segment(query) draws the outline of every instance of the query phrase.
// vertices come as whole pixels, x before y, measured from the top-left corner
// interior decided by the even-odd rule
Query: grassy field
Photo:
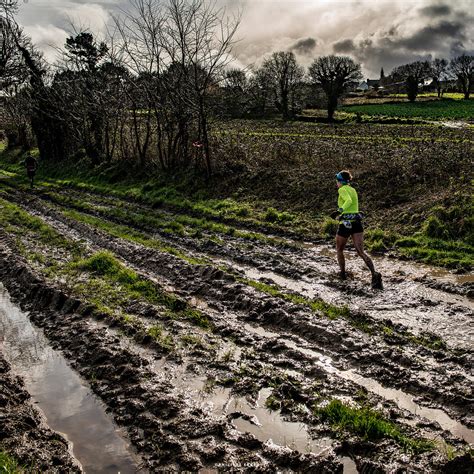
[[[129,165],[110,164],[91,169],[87,161],[67,164],[42,163],[38,175],[39,184],[54,194],[55,190],[70,187],[145,203],[154,207],[164,207],[194,215],[176,218],[174,222],[155,223],[173,232],[183,232],[183,226],[193,232],[208,229],[249,239],[262,239],[262,234],[245,232],[241,227],[262,228],[274,233],[291,232],[304,238],[332,238],[337,223],[327,217],[336,205],[335,172],[348,167],[355,176],[361,207],[367,216],[367,245],[377,251],[395,250],[400,254],[428,263],[455,268],[469,268],[473,266],[474,255],[472,187],[471,179],[474,135],[471,129],[457,129],[434,125],[340,124],[333,125],[269,120],[250,121],[238,120],[220,124],[213,137],[215,173],[210,183],[191,173],[165,173],[148,170],[131,171]],[[6,151],[0,154],[0,175],[26,181],[19,151]]]
[[[474,99],[466,100],[457,100],[460,98],[447,98],[446,96],[441,100],[418,101],[413,103],[407,102],[359,105],[354,105],[341,107],[341,111],[372,116],[379,116],[412,118],[431,119],[462,120],[472,120],[474,116]]]
[[[442,95],[441,99],[448,99],[463,100],[464,98],[464,94],[459,92],[447,92]],[[438,96],[437,92],[423,92],[419,94],[418,93],[417,99],[422,98],[434,98],[438,99]],[[401,94],[391,94],[390,97],[407,98],[407,94],[405,92],[404,94],[400,93]]]

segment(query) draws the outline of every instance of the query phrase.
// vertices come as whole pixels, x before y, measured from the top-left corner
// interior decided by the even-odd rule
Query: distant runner
[[[363,245],[363,235],[362,216],[359,211],[357,191],[351,185],[352,175],[347,171],[343,170],[336,175],[338,190],[338,210],[330,215],[340,221],[336,236],[336,242],[337,258],[340,269],[339,277],[344,280],[348,278],[345,269],[345,262],[344,251],[348,238],[352,236],[353,243],[358,255],[362,258],[372,274],[372,287],[375,289],[383,289],[382,278],[380,273],[375,271],[373,262],[369,256],[365,253]]]
[[[27,175],[30,180],[30,183],[32,189],[33,187],[35,174],[37,170],[38,164],[36,159],[32,156],[30,152],[28,152],[27,156],[24,163],[27,171]]]

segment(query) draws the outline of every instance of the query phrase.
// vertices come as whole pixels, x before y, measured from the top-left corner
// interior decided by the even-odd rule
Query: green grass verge
[[[106,207],[53,192],[43,193],[50,199],[59,204],[65,205],[84,212],[99,214],[105,217],[112,217],[121,222],[126,222],[136,227],[149,230],[154,229],[169,235],[186,235],[198,239],[202,230],[218,234],[222,234],[253,241],[260,241],[275,245],[293,246],[282,239],[266,236],[258,232],[238,230],[234,227],[221,223],[212,222],[204,218],[195,217],[184,214],[170,214],[153,209],[142,209],[134,208],[132,204],[125,201],[117,202],[106,202]],[[282,218],[283,213],[277,214]]]
[[[290,230],[303,238],[323,236],[332,238],[338,223],[330,219],[321,220],[305,214],[294,214],[268,207],[254,206],[231,198],[221,199],[211,199],[203,198],[208,191],[203,183],[190,183],[189,177],[184,177],[182,183],[162,175],[152,179],[138,176],[131,180],[125,177],[123,166],[105,167],[89,170],[85,164],[76,166],[69,164],[60,167],[46,163],[40,173],[45,178],[38,184],[58,201],[88,213],[102,213],[107,220],[107,212],[117,221],[140,228],[148,228],[180,235],[186,234],[193,238],[199,238],[201,231],[230,235],[249,240],[262,241],[275,245],[286,245],[284,240],[266,236],[260,233],[243,231],[219,221],[233,220],[246,225],[276,225],[275,230],[280,229]],[[366,232],[367,248],[377,251],[395,249],[402,256],[429,264],[454,269],[470,270],[474,265],[473,208],[466,196],[466,186],[464,186],[464,196],[459,195],[457,202],[461,205],[438,206],[437,210],[430,211],[432,215],[417,215],[416,219],[406,222],[401,219],[397,234],[391,231],[383,230],[372,235],[370,230]],[[10,176],[5,176],[5,183],[15,183],[26,188],[26,180],[23,175],[24,171],[18,163],[19,158],[14,151],[6,151],[0,155],[0,161]],[[86,202],[64,195],[64,191],[68,186],[103,196],[105,203],[108,196],[114,196],[124,201],[96,208],[92,197]],[[155,207],[164,205],[178,211],[177,215],[164,218],[165,213],[142,211],[125,202],[129,200]],[[147,237],[120,227],[121,237],[128,237],[156,246]],[[264,134],[278,139],[281,132],[264,132]],[[379,134],[368,134],[366,138],[380,140]],[[296,136],[308,134],[289,133]],[[353,134],[344,138],[352,139]],[[250,127],[248,133],[254,133]],[[106,224],[100,224],[105,230]],[[180,257],[186,257],[181,251]]]
[[[406,435],[401,431],[400,427],[392,422],[387,420],[378,412],[368,407],[358,408],[352,407],[345,404],[339,400],[335,399],[329,402],[325,407],[316,409],[316,414],[320,416],[322,420],[329,422],[333,428],[338,428],[357,435],[366,440],[375,441],[388,438],[394,440],[404,449],[411,452],[420,453],[435,449],[435,444],[431,441],[423,439],[415,439]]]
[[[0,474],[20,474],[26,471],[21,468],[16,460],[11,456],[4,451],[0,450]]]
[[[75,211],[62,211],[63,215],[71,219],[84,223],[101,230],[113,236],[151,248],[173,255],[191,264],[198,265],[210,263],[207,260],[194,257],[186,254],[182,251],[160,241],[150,237],[130,227],[109,222],[102,219]]]
[[[89,272],[101,278],[105,284],[116,283],[121,286],[112,291],[110,287],[104,292],[109,294],[108,299],[116,302],[117,290],[122,295],[120,299],[128,301],[139,299],[147,301],[148,303],[161,305],[166,308],[165,316],[172,318],[185,319],[204,329],[212,329],[212,322],[200,311],[189,307],[186,302],[169,293],[163,291],[156,285],[150,281],[141,277],[134,271],[124,266],[110,251],[100,251],[89,257],[75,263],[70,267]],[[85,291],[92,291],[100,301],[96,301],[99,305],[103,304],[103,291],[94,290],[94,280],[90,280],[81,288]],[[109,298],[112,293],[115,297]]]
[[[76,254],[81,249],[79,245],[67,239],[39,218],[31,215],[20,207],[7,201],[0,197],[0,224],[7,232],[11,232],[18,235],[23,235],[28,232],[35,235],[37,239],[46,244],[66,249]]]
[[[417,216],[424,221],[410,236],[403,236],[397,233],[380,229],[368,230],[365,234],[366,245],[370,250],[381,251],[395,249],[400,255],[429,264],[454,269],[469,270],[474,267],[474,200],[455,193],[450,199],[454,204],[438,205],[428,210],[425,216]]]
[[[142,278],[134,271],[126,267],[111,253],[106,251],[97,253],[87,258],[82,258],[84,250],[79,244],[70,241],[40,219],[29,214],[17,206],[0,199],[1,212],[0,217],[0,223],[5,229],[18,235],[17,244],[19,250],[29,261],[39,263],[42,271],[47,277],[65,277],[70,283],[74,293],[95,306],[97,310],[116,318],[122,319],[128,325],[137,328],[137,324],[121,310],[132,300],[143,300],[149,303],[161,305],[165,308],[164,317],[187,319],[193,324],[206,329],[212,329],[212,324],[206,316],[198,310],[191,308],[182,300],[169,293],[163,291],[149,280]],[[31,233],[32,237],[39,240],[53,250],[59,246],[73,253],[71,260],[67,262],[60,259],[56,262],[51,260],[47,262],[41,254],[36,255],[26,251],[20,239],[27,233]],[[86,279],[78,277],[85,272],[89,274]]]
[[[236,229],[213,227],[209,220],[253,226],[262,226],[275,231],[293,229],[303,222],[299,216],[285,211],[277,211],[261,203],[242,202],[229,197],[221,199],[205,197],[205,182],[191,175],[174,176],[158,174],[151,178],[149,173],[141,175],[139,171],[131,178],[129,166],[111,165],[107,164],[92,170],[88,161],[80,163],[63,162],[60,167],[54,163],[42,162],[37,175],[36,186],[49,190],[71,188],[88,191],[106,196],[111,196],[146,204],[152,207],[164,206],[190,215],[201,217],[202,221],[193,221],[183,216],[183,224],[199,226],[218,232],[234,235]],[[5,150],[0,156],[2,167],[16,182],[28,189],[28,183],[21,164],[23,160],[18,150]],[[254,232],[237,231],[240,237],[255,240],[267,237]]]
[[[341,307],[333,305],[322,300],[313,300],[294,293],[283,292],[278,286],[267,284],[253,280],[244,278],[238,278],[239,281],[248,285],[262,292],[285,300],[295,304],[300,304],[305,306],[317,313],[321,313],[325,316],[331,319],[335,319],[341,317],[349,317],[349,309],[345,306]]]
[[[405,117],[429,119],[466,120],[471,119],[474,115],[474,100],[455,100],[446,98],[441,100],[426,101],[410,103],[410,102],[358,105],[341,107],[342,111],[374,116],[373,115],[392,117]]]

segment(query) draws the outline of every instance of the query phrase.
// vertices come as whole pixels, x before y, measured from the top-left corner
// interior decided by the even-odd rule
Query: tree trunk
[[[406,80],[407,94],[408,100],[411,102],[415,102],[416,98],[418,94],[418,81],[415,77],[411,76],[407,76],[409,77]]]
[[[288,95],[288,91],[281,89],[282,107],[282,115],[284,120],[287,120],[289,117]]]
[[[328,105],[327,109],[328,115],[328,121],[331,122],[334,120],[334,114],[336,110],[338,102],[337,96],[331,94],[328,98]]]

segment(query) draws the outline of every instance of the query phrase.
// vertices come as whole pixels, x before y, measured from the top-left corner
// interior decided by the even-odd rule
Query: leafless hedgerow
[[[154,145],[159,162],[163,168],[172,168],[181,164],[188,165],[190,159],[194,156],[196,167],[203,166],[209,176],[212,170],[209,131],[213,108],[212,98],[218,91],[218,83],[224,76],[225,67],[230,59],[230,53],[239,19],[225,19],[225,12],[200,0],[189,2],[182,0],[171,0],[166,4],[153,0],[131,0],[132,10],[115,17],[115,44],[121,45],[114,52],[115,60],[131,71],[128,93],[131,121],[131,132],[134,142],[134,149],[143,165],[150,154],[150,147]]]

